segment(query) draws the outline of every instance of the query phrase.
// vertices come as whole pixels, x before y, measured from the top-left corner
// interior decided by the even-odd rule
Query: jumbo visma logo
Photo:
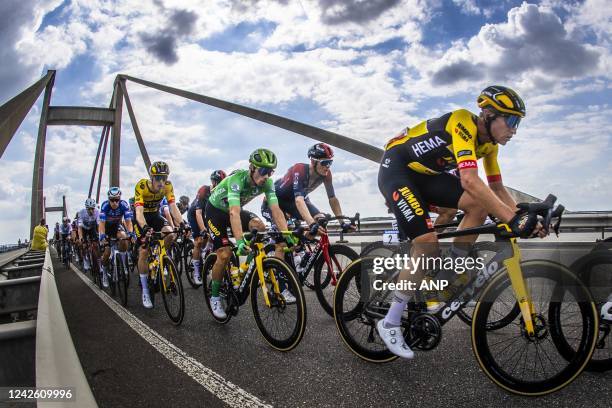
[[[218,229],[212,224],[211,220],[208,220],[208,224],[209,230],[213,232],[215,236],[220,236],[220,233]]]
[[[408,222],[414,218],[415,214],[421,217],[425,213],[423,209],[418,201],[412,192],[408,187],[403,187],[393,192],[393,200],[398,203],[396,204]],[[400,200],[401,197],[404,200]]]

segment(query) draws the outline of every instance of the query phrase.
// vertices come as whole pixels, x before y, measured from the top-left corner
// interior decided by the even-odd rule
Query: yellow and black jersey
[[[134,206],[137,207],[144,207],[144,213],[155,212],[159,211],[159,205],[165,196],[169,204],[176,202],[172,184],[170,181],[166,181],[163,188],[159,192],[155,193],[152,192],[150,186],[150,180],[146,179],[142,179],[135,185]]]
[[[393,156],[400,159],[409,168],[419,173],[427,175],[437,175],[443,172],[455,169],[477,168],[477,159],[484,158],[485,172],[489,182],[501,181],[500,169],[497,161],[498,145],[489,142],[479,143],[477,137],[477,116],[463,108],[436,118],[422,122],[412,128],[408,128],[385,144],[385,152],[397,150]],[[385,166],[385,158],[380,165]]]

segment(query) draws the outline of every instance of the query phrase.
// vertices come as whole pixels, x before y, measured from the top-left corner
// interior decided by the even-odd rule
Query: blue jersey
[[[169,204],[165,196],[161,201],[159,207],[159,214],[163,217],[165,217],[165,209],[169,209]]]
[[[129,205],[125,200],[121,200],[117,208],[115,209],[112,208],[109,201],[104,201],[101,206],[99,217],[99,221],[104,222],[107,224],[116,224],[121,223],[122,219],[128,220],[132,220],[132,213],[130,209]]]

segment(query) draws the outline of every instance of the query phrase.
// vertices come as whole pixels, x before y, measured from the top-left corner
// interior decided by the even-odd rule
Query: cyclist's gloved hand
[[[250,251],[249,244],[249,242],[243,237],[236,241],[237,251],[239,256],[247,255]]]
[[[106,239],[106,234],[104,233],[100,233],[99,236],[99,240],[100,242],[104,242]]]
[[[288,247],[292,247],[298,244],[298,239],[290,232],[286,233],[283,233],[283,237]]]
[[[319,230],[320,226],[316,221],[309,225],[309,231],[310,235],[315,236]]]
[[[347,232],[351,230],[355,229],[353,225],[351,223],[347,222],[342,222],[340,226],[341,226],[342,232],[346,233]]]
[[[148,225],[146,225],[142,228],[143,234],[144,236],[148,235],[151,231],[152,233],[152,227]]]
[[[512,231],[512,232],[522,238],[529,238],[533,233],[538,223],[537,216],[534,214],[524,213],[526,212],[522,212],[516,214],[510,221],[508,224]]]

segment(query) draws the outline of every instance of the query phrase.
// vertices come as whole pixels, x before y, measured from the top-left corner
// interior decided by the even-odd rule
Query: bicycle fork
[[[510,240],[513,256],[503,261],[503,263],[507,269],[512,286],[514,294],[517,299],[526,330],[529,336],[533,336],[535,333],[534,319],[535,313],[535,307],[524,278],[520,264],[521,255],[520,254],[520,250],[515,238],[511,238]]]
[[[266,306],[270,308],[271,304],[269,292],[266,283],[264,274],[263,261],[266,256],[264,249],[264,245],[261,243],[256,243],[257,247],[257,254],[255,258],[255,264],[259,279],[260,284],[262,289]],[[280,287],[275,275],[272,271],[269,276],[273,286],[274,293],[279,294],[280,292]]]

